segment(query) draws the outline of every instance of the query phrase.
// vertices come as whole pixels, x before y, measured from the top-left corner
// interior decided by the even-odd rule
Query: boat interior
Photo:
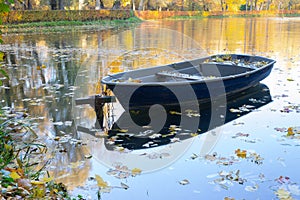
[[[122,73],[110,76],[110,80],[106,80],[104,81],[121,82],[148,83],[154,82],[177,82],[198,81],[210,79],[214,79],[220,77],[232,76],[237,75],[248,72],[254,70],[254,68],[229,64],[207,63],[195,64],[188,62],[184,63],[177,63],[169,65],[137,70]]]

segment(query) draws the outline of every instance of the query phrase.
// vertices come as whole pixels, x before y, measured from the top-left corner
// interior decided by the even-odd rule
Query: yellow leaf
[[[45,177],[41,179],[43,180],[42,181],[46,183],[52,181],[53,179],[53,177]]]
[[[247,152],[248,151],[244,150],[237,149],[236,151],[235,149],[235,153],[238,157],[242,158],[246,158],[247,156]]]
[[[129,132],[128,131],[128,129],[119,129],[118,132],[123,133]]]
[[[294,128],[290,127],[289,126],[287,136],[291,136],[295,134],[293,131],[293,129]]]
[[[41,199],[43,199],[45,196],[45,191],[46,193],[45,188],[41,188],[37,187],[32,190],[33,192],[33,196],[36,200],[36,198]]]
[[[47,67],[44,65],[40,66],[45,69]]]
[[[33,181],[35,180],[31,181],[31,184],[36,185],[44,185],[46,183],[42,181]]]
[[[193,137],[195,137],[199,135],[200,134],[194,133],[189,134]]]
[[[291,193],[285,190],[286,189],[280,188],[282,189],[278,189],[275,193],[277,195],[278,199],[283,200],[293,200],[293,199],[290,194]]]
[[[11,151],[12,150],[12,146],[7,144],[4,144],[4,148],[8,151]]]
[[[37,70],[41,70],[41,66],[37,66],[36,68]]]
[[[181,115],[181,113],[176,111],[170,111],[168,112],[172,115]]]
[[[99,175],[95,175],[95,178],[97,182],[97,185],[102,188],[106,188],[109,187],[107,182],[104,181]]]
[[[3,61],[5,56],[4,52],[0,52],[0,61]]]
[[[131,170],[132,177],[133,176],[135,176],[141,174],[142,170],[138,168],[135,168]]]
[[[15,180],[18,179],[22,178],[21,177],[16,171],[12,171],[14,172],[11,172],[10,177]]]

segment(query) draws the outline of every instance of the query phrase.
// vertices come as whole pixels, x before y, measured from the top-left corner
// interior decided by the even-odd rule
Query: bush
[[[49,10],[31,11],[25,10],[27,11],[11,11],[8,13],[2,14],[3,23],[15,24],[20,23],[36,22],[59,21],[88,21],[92,20],[113,19],[127,19],[132,17],[132,13],[128,10],[79,10],[81,11],[73,10],[66,11],[62,10]]]

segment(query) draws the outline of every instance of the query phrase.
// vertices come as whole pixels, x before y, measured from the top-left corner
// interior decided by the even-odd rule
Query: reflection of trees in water
[[[86,181],[89,176],[90,166],[90,161],[84,157],[88,154],[85,146],[80,146],[82,145],[68,143],[60,144],[58,142],[54,142],[57,144],[52,143],[50,147],[51,149],[55,149],[56,152],[51,159],[50,165],[48,167],[51,176],[54,177],[57,182],[63,182],[71,191],[74,187],[83,186]]]
[[[66,51],[67,47],[66,43],[58,40],[55,44],[55,49],[49,49],[47,48],[41,49],[33,42],[26,44],[18,45],[14,46],[7,51],[6,63],[10,78],[10,81],[5,85],[11,88],[1,90],[1,99],[5,101],[5,106],[11,106],[14,104],[14,108],[27,108],[29,113],[33,116],[45,117],[47,122],[50,118],[55,122],[62,121],[60,122],[72,121],[72,103],[73,91],[69,87],[74,85],[77,74],[81,64],[78,60],[82,54],[72,51]],[[48,146],[51,150],[52,146],[58,153],[54,153],[50,164],[53,168],[50,170],[54,177],[58,177],[58,181],[62,181],[70,187],[79,185],[84,183],[88,176],[90,163],[84,158],[84,148],[74,144],[69,143],[62,144],[56,149],[57,144],[51,144],[51,140],[47,140]],[[42,123],[46,126],[40,130],[49,131],[53,134],[62,136],[77,133],[74,124],[69,124],[55,125],[47,123]],[[47,54],[48,56],[45,60],[42,54]],[[60,147],[63,151],[59,153]],[[52,55],[48,52],[52,51]]]
[[[35,42],[30,42],[27,44],[23,43],[22,45],[14,44],[6,53],[6,64],[10,79],[9,83],[5,84],[11,89],[1,90],[3,100],[5,100],[5,106],[13,107],[20,108],[27,108],[32,116],[43,116],[47,118],[53,118],[54,121],[61,120],[63,121],[72,120],[71,113],[72,91],[69,90],[69,86],[74,85],[75,79],[81,63],[74,62],[73,57],[81,56],[71,51],[67,61],[64,56],[59,56],[54,61],[53,56],[47,57],[47,60],[41,58],[41,54],[49,54],[48,50],[47,48],[41,49],[38,48]],[[55,46],[54,52],[60,52],[66,49],[66,44],[62,41],[58,41]]]

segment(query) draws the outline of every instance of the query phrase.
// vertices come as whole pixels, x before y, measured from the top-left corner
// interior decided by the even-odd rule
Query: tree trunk
[[[271,2],[271,0],[268,0],[267,3],[266,10],[269,10]]]
[[[143,0],[140,0],[139,6],[138,10],[143,10],[144,2]]]
[[[59,0],[59,10],[64,10],[64,4],[63,0]]]
[[[224,11],[223,4],[224,4],[223,0],[220,1],[221,6],[221,10]]]
[[[50,0],[51,10],[57,10],[57,4],[56,0]]]
[[[104,4],[102,0],[96,0],[95,10],[99,10],[104,8]]]
[[[132,0],[132,10],[135,11],[135,0]]]
[[[27,8],[28,10],[32,10],[32,5],[30,1],[31,0],[28,0],[27,3]]]
[[[254,3],[254,9],[257,10],[257,1],[259,0],[255,0]]]
[[[96,10],[100,10],[100,0],[96,0],[95,9]]]
[[[116,10],[114,9],[120,9],[121,4],[120,0],[115,0],[112,8],[112,9]]]
[[[288,6],[288,10],[291,10],[292,8],[293,3],[292,0],[289,0]]]

